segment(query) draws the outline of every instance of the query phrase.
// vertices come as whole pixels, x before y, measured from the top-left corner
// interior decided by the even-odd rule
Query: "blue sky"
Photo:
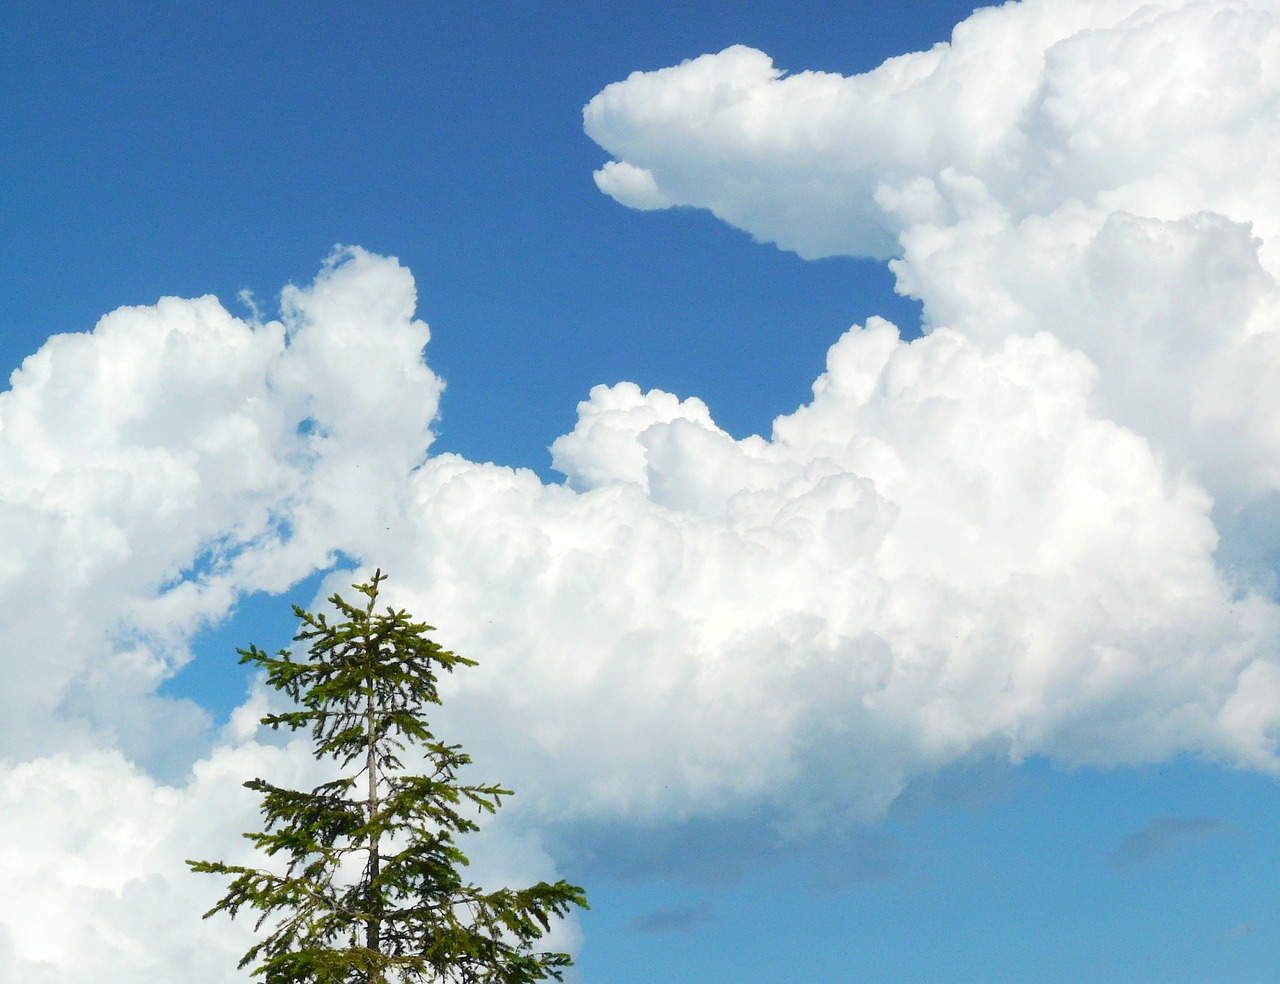
[[[173,922],[152,947],[139,914],[198,912],[202,897],[165,858],[196,843],[229,844],[253,817],[225,798],[238,769],[301,768],[235,723],[249,684],[232,650],[288,642],[288,607],[350,582],[349,568],[385,565],[417,612],[485,668],[446,717],[483,764],[518,790],[512,820],[479,849],[485,871],[574,878],[593,901],[568,937],[582,982],[1263,982],[1280,960],[1278,729],[1280,725],[1280,411],[1274,117],[1280,11],[1272,1],[1033,0],[983,12],[947,47],[875,70],[886,60],[948,41],[973,4],[897,3],[374,5],[11,4],[0,10],[5,301],[0,313],[0,364],[17,373],[0,409],[0,519],[13,559],[0,573],[13,686],[0,739],[10,849],[0,852],[1,894],[66,913],[72,946],[0,902],[0,977],[116,984],[185,972],[195,952],[208,982],[234,981],[239,929]],[[428,347],[399,307],[360,314],[369,298],[413,298]],[[50,831],[35,847],[12,847],[23,822]],[[275,318],[293,341],[271,350]]]
[[[629,74],[744,42],[774,53],[780,64],[853,72],[872,68],[886,56],[943,41],[969,4],[903,4],[894,9],[785,4],[742,5],[730,13],[688,3],[616,9],[567,3],[419,9],[398,3],[361,13],[268,5],[252,14],[224,4],[194,14],[178,7],[18,6],[5,13],[7,34],[31,39],[5,59],[7,101],[10,301],[4,316],[5,360],[16,365],[47,333],[84,329],[118,305],[213,293],[230,303],[248,287],[269,310],[282,283],[307,281],[336,242],[398,256],[417,277],[425,319],[436,328],[432,363],[449,383],[441,445],[472,456],[545,470],[545,446],[572,423],[573,407],[593,384],[626,378],[714,400],[734,433],[752,433],[804,399],[829,343],[849,325],[877,312],[911,317],[882,265],[843,260],[807,265],[790,254],[753,247],[748,238],[699,213],[649,216],[622,211],[597,191],[589,176],[607,157],[582,133],[581,106],[602,87]]]

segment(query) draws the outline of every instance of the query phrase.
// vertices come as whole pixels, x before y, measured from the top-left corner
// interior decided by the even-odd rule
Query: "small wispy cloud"
[[[634,917],[626,925],[633,932],[649,935],[656,935],[689,932],[713,919],[715,914],[710,906],[703,904],[659,908],[648,913]]]
[[[1138,830],[1124,838],[1112,854],[1110,860],[1113,866],[1119,868],[1154,865],[1165,862],[1183,847],[1226,829],[1227,823],[1221,818],[1210,816],[1179,817],[1174,816],[1155,817]]]
[[[1256,925],[1250,922],[1242,921],[1233,927],[1229,935],[1230,939],[1238,939],[1250,936],[1256,933]]]

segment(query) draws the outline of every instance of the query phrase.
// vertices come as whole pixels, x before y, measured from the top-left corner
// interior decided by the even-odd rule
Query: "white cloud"
[[[625,162],[612,161],[605,164],[594,176],[597,186],[604,192],[629,207],[642,210],[650,210],[668,207],[672,204],[658,189],[652,173]]]
[[[51,733],[72,745],[86,728],[112,734],[134,753],[156,742],[151,719],[178,711],[172,702],[157,708],[149,695],[188,655],[185,642],[199,625],[223,615],[241,592],[284,589],[368,532],[390,505],[386,498],[426,453],[441,384],[419,359],[427,326],[411,320],[415,299],[412,277],[398,264],[355,250],[335,254],[312,288],[285,290],[284,321],[252,326],[229,315],[214,298],[164,299],[152,307],[123,308],[104,318],[92,333],[54,336],[13,375],[10,390],[0,395],[0,524],[7,548],[0,564],[0,615],[6,627],[6,688],[0,698],[0,736],[9,755],[49,750]]]
[[[886,322],[849,332],[833,349],[811,404],[776,422],[773,438],[735,441],[714,426],[701,405],[623,385],[596,389],[579,410],[579,428],[555,444],[556,461],[584,491],[544,486],[531,474],[440,456],[419,472],[409,528],[377,553],[397,577],[396,592],[432,618],[452,646],[482,658],[482,668],[450,683],[459,691],[445,712],[543,813],[660,816],[712,813],[729,803],[773,799],[808,809],[817,768],[836,790],[828,799],[865,817],[880,810],[912,776],[985,748],[1098,764],[1153,760],[1184,750],[1271,769],[1280,695],[1271,681],[1280,622],[1266,599],[1236,595],[1215,566],[1210,500],[1192,481],[1168,478],[1147,441],[1090,411],[1094,367],[1046,334],[1008,340],[990,354],[951,330],[905,345]]]
[[[224,749],[197,766],[195,777],[183,788],[161,785],[112,750],[43,757],[7,767],[0,775],[0,878],[0,922],[7,938],[0,950],[0,975],[9,980],[47,980],[51,982],[144,982],[180,978],[207,984],[245,980],[235,964],[253,940],[250,925],[215,919],[202,923],[200,917],[221,894],[215,880],[182,874],[185,859],[215,849],[220,857],[243,862],[249,857],[238,835],[254,806],[240,783],[263,770],[288,778],[304,773],[280,750],[251,745]],[[299,745],[292,756],[299,763],[307,754]]]
[[[1266,523],[1250,505],[1280,490],[1280,251],[1280,122],[1272,108],[1280,94],[1280,9],[1271,0],[1175,2],[1031,0],[980,10],[955,30],[951,43],[889,61],[868,74],[782,73],[765,54],[739,46],[609,86],[585,107],[586,131],[622,163],[644,168],[665,201],[706,208],[755,236],[807,256],[843,254],[891,257],[900,290],[923,300],[927,329],[950,326],[990,350],[1008,337],[1046,331],[1088,356],[1100,370],[1093,397],[1099,412],[1149,439],[1171,470],[1189,469],[1214,497],[1219,525],[1232,539],[1223,555],[1241,557]]]
[[[1277,85],[1275,5],[1267,0],[1087,0],[1028,0],[979,10],[955,29],[951,43],[889,60],[872,72],[852,77],[813,71],[784,72],[764,53],[740,45],[608,86],[584,108],[586,132],[623,164],[646,171],[667,201],[709,209],[730,223],[807,257],[837,254],[892,256],[902,231],[923,224],[946,224],[987,210],[993,220],[1048,214],[1072,201],[1176,219],[1186,212],[1212,208],[1237,218],[1268,215],[1267,234],[1275,230],[1278,195],[1273,185],[1278,122],[1268,109]]]

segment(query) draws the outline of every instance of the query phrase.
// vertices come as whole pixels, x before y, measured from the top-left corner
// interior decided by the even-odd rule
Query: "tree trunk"
[[[378,807],[378,785],[376,743],[377,704],[375,700],[376,682],[370,678],[366,712],[366,724],[368,744],[367,755],[367,766],[369,790],[368,797],[368,817],[372,822]],[[378,900],[372,890],[373,882],[377,879],[380,869],[379,838],[375,830],[371,835],[369,845],[368,877],[370,884],[370,904],[375,910],[366,923],[368,949],[376,954],[381,952],[380,926],[381,920],[377,914]],[[370,984],[380,984],[384,978],[379,969]]]

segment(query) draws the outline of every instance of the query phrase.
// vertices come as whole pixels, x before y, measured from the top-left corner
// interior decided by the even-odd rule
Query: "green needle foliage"
[[[582,889],[562,881],[488,892],[462,880],[468,860],[455,844],[455,836],[479,829],[472,816],[495,812],[510,791],[496,785],[465,785],[457,776],[470,757],[434,736],[422,714],[427,705],[439,705],[436,673],[475,663],[445,650],[426,636],[434,627],[415,622],[402,610],[375,611],[383,574],[377,570],[369,583],[352,586],[368,600],[362,608],[335,594],[330,600],[343,620],[338,624],[294,606],[302,624],[294,642],[309,644],[306,661],[296,661],[288,649],[271,656],[251,645],[240,658],[265,670],[268,683],[287,694],[298,709],[262,718],[270,728],[310,729],[317,759],[335,759],[341,776],[307,791],[280,788],[259,777],[244,784],[261,795],[265,830],[244,835],[269,856],[283,855],[282,873],[210,861],[188,861],[194,871],[233,876],[226,894],[204,917],[224,911],[233,917],[245,906],[260,912],[255,928],[266,933],[240,961],[271,984],[393,984],[420,982],[519,984],[562,976],[572,959],[565,953],[536,952],[533,947],[555,919],[587,903]],[[410,745],[417,751],[411,762],[426,762],[424,774],[409,774],[398,756]]]

